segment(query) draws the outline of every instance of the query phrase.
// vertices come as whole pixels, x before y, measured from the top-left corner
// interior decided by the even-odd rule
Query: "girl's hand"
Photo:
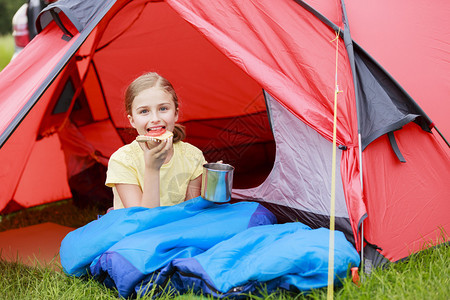
[[[146,168],[149,168],[155,170],[159,170],[167,158],[171,151],[173,144],[173,136],[167,139],[160,142],[140,142],[140,145],[144,152],[144,156],[145,164]]]

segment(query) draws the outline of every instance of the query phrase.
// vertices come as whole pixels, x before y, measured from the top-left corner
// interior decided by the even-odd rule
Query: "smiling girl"
[[[185,135],[184,127],[176,123],[179,115],[179,109],[178,98],[171,83],[157,73],[148,73],[139,77],[130,84],[125,93],[125,109],[130,123],[139,135],[153,135],[167,130],[173,132],[173,136],[160,142],[140,142],[134,141],[120,148],[111,156],[108,166],[106,185],[113,188],[114,198],[114,209],[136,206],[151,207],[174,205],[195,197],[200,196],[202,167],[206,162],[201,151],[193,145],[183,142]]]

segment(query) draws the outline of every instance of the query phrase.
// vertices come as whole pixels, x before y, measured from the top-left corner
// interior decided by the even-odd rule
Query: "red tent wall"
[[[13,94],[16,101],[0,101],[0,132],[4,132],[20,110],[25,106],[35,90],[40,86],[47,77],[51,71],[60,61],[72,44],[72,42],[67,42],[61,39],[61,33],[56,24],[51,23],[39,36],[31,41],[28,48],[27,46],[15,59],[2,70],[2,89],[0,90],[5,99]],[[39,59],[35,58],[38,52],[40,56]],[[23,88],[25,82],[27,87]]]
[[[450,176],[450,157],[448,149],[443,148],[439,142],[440,138],[424,132],[416,124],[410,123],[401,130],[395,132],[397,142],[407,162],[402,164],[390,148],[388,136],[383,136],[367,147],[363,154],[364,176],[365,182],[364,191],[368,217],[365,222],[365,239],[380,248],[380,253],[391,261],[395,261],[435,244],[443,242],[442,230],[448,230],[450,223],[448,215],[450,208],[448,201],[450,194],[449,186],[445,184]],[[420,144],[420,149],[416,146]]]
[[[0,187],[0,206],[2,210],[9,204],[8,210],[14,210],[21,207],[28,207],[50,202],[70,197],[66,176],[66,170],[64,161],[64,157],[60,149],[60,145],[57,138],[45,138],[36,142],[40,122],[50,99],[50,95],[57,85],[55,85],[49,89],[47,96],[41,99],[17,128],[6,144],[1,148],[0,155],[0,161],[2,166],[0,176],[3,183]]]
[[[94,57],[94,64],[96,65],[113,121],[117,127],[130,127],[122,106],[115,104],[123,102],[124,87],[137,76],[145,72],[145,67],[154,69],[163,74],[167,74],[177,89],[180,100],[180,122],[191,120],[221,118],[254,113],[265,109],[260,85],[238,68],[225,56],[216,49],[185,21],[181,18],[164,2],[149,3],[143,7],[142,1],[133,1],[127,5],[108,22],[108,26],[101,36]],[[148,48],[142,47],[143,41],[135,42],[136,36],[146,36]],[[251,107],[243,99],[256,99]],[[183,107],[185,97],[189,102],[189,106]],[[114,61],[117,57],[122,57],[121,61]],[[212,109],[209,101],[215,101]],[[134,20],[130,20],[130,15],[135,16]]]
[[[446,114],[450,109],[450,102],[446,100],[450,92],[450,83],[448,79],[450,72],[450,66],[448,59],[450,52],[450,46],[448,42],[450,23],[448,16],[450,12],[450,2],[443,0],[430,3],[417,1],[413,3],[409,2],[383,0],[370,3],[363,3],[359,1],[350,1],[348,10],[353,38],[359,43],[400,83],[431,118],[442,132],[448,141],[450,137],[450,120]],[[380,45],[389,45],[384,47]]]
[[[364,186],[364,196],[368,217],[366,223],[366,239],[381,248],[380,252],[389,259],[395,261],[421,249],[428,242],[442,242],[441,230],[449,227],[449,219],[445,212],[450,211],[450,203],[445,200],[450,198],[450,188],[445,182],[445,178],[450,178],[450,152],[448,147],[438,135],[425,134],[410,124],[405,129],[395,132],[401,150],[407,162],[402,165],[392,152],[386,136],[377,141],[363,152]],[[355,0],[345,0],[351,35],[354,41],[364,48],[385,70],[389,72],[424,110],[448,141],[450,134],[450,120],[446,114],[450,109],[450,102],[445,100],[450,92],[448,77],[450,73],[450,65],[447,61],[450,54],[450,45],[448,41],[450,22],[448,15],[450,11],[450,1],[439,1],[430,6],[427,2],[379,1],[367,2]],[[335,0],[325,1],[307,0],[309,4],[337,24],[341,18],[341,9],[329,9],[340,2]]]
[[[445,0],[434,1],[432,5],[425,1],[394,1],[386,0],[374,1],[344,0],[349,21],[350,30],[353,40],[365,49],[381,66],[388,71],[424,110],[448,140],[450,136],[450,119],[446,114],[450,110],[449,101],[444,100],[450,93],[450,83],[448,79],[450,72],[450,65],[447,60],[450,54],[449,36],[450,20],[448,16],[450,12],[450,2]],[[337,25],[341,22],[341,10],[339,6],[340,1],[330,0],[306,0],[310,5]]]

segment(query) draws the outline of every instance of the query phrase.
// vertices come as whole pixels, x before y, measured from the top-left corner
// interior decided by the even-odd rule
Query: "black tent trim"
[[[406,161],[401,152],[399,148],[394,135],[394,131],[392,131],[388,133],[388,137],[392,148],[393,150],[400,162],[405,163]]]

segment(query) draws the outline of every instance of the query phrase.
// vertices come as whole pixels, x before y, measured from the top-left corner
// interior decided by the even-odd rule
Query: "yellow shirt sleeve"
[[[140,167],[138,157],[143,155],[141,154],[130,144],[122,147],[118,150],[110,157],[108,165],[107,176],[106,181],[106,185],[110,187],[114,187],[116,183],[132,184],[141,185],[141,180],[139,180],[139,176],[138,172]]]
[[[114,209],[125,208],[119,196],[115,187],[116,184],[134,184],[140,186],[142,190],[143,182],[144,160],[142,151],[137,143],[133,142],[120,148],[110,157],[108,165],[107,176],[105,184],[112,188],[114,198],[113,203]]]

